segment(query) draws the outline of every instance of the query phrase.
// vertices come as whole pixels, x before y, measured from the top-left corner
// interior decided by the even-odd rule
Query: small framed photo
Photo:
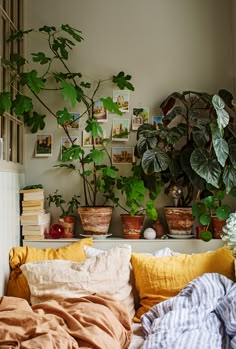
[[[149,109],[147,108],[133,108],[132,119],[132,130],[137,130],[142,124],[150,122],[149,121]]]
[[[108,118],[108,114],[106,109],[105,108],[102,101],[98,100],[99,101],[95,101],[94,106],[94,116],[97,121],[102,123],[103,122],[107,122]]]
[[[129,112],[129,91],[127,90],[113,90],[113,102],[117,104],[117,106],[122,113]]]
[[[91,147],[92,145],[92,137],[90,133],[89,133],[85,130],[83,130],[82,137],[82,146],[85,147]],[[102,140],[106,138],[106,133],[104,129],[103,131],[103,136],[96,137],[94,140],[95,146],[99,146],[98,147],[102,145]]]
[[[67,137],[61,137],[61,159],[63,154],[63,153],[67,151],[72,145],[72,144],[69,138]],[[76,136],[72,137],[71,137],[73,144],[77,144],[78,146],[78,137],[74,137]]]
[[[112,163],[115,164],[131,164],[135,161],[134,156],[134,148],[132,147],[112,147]]]
[[[130,120],[128,119],[113,119],[112,130],[112,141],[128,141],[129,139],[129,128]]]
[[[161,116],[153,116],[152,121],[153,126],[157,129],[159,128],[159,124],[162,124],[163,120],[163,115],[159,115]]]
[[[67,125],[68,128],[78,129],[79,127],[79,125],[80,113],[74,112],[68,112],[71,114],[72,118],[71,117],[71,122],[68,124]],[[62,128],[62,125],[59,125],[59,128]]]
[[[46,134],[44,135],[36,135],[36,139],[35,154],[36,157],[47,157],[52,156],[52,135],[50,134]]]

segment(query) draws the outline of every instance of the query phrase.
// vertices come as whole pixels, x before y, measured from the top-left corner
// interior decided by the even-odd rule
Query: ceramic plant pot
[[[78,212],[80,216],[81,222],[83,229],[84,235],[107,235],[108,233],[110,223],[112,215],[113,208],[108,206],[109,207],[80,207],[78,208]]]
[[[139,239],[141,236],[141,234],[143,226],[145,216],[143,215],[139,215],[131,216],[127,214],[122,214],[120,215],[121,219],[123,228],[123,238],[130,239]]]
[[[166,221],[168,225],[169,231],[171,235],[191,235],[194,221],[194,218],[192,214],[192,208],[190,207],[165,207],[164,209]]]
[[[212,221],[213,237],[215,239],[221,239],[222,231],[223,226],[226,224],[226,220],[218,220],[220,219],[216,216],[212,216]]]
[[[76,218],[75,216],[67,216],[63,218],[59,218],[59,222],[64,228],[64,238],[73,238],[74,236],[74,230],[75,226]]]

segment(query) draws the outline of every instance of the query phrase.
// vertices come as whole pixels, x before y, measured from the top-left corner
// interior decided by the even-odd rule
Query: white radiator
[[[7,282],[9,275],[9,252],[12,246],[19,246],[20,242],[20,231],[19,208],[19,189],[22,188],[24,181],[24,173],[4,172],[0,172],[0,263],[1,267],[0,280],[0,295],[4,295],[6,291]]]

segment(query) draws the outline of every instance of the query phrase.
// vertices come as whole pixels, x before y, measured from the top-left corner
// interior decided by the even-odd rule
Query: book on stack
[[[44,208],[44,189],[27,189],[25,190],[21,190],[20,192],[22,196],[21,205],[21,210],[20,221],[22,228],[22,235],[25,240],[40,240],[44,239],[47,234],[48,236],[50,224],[50,213],[47,213]]]

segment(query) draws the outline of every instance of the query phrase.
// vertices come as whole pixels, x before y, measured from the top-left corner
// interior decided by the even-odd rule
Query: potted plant
[[[236,155],[235,151],[236,139],[232,114],[233,106],[232,102],[233,98],[232,93],[221,89],[217,95],[192,91],[185,91],[181,93],[175,92],[169,95],[160,105],[163,116],[162,122],[157,128],[150,124],[144,124],[138,129],[135,153],[140,158],[145,177],[145,183],[150,189],[155,191],[157,184],[163,182],[165,194],[172,194],[172,198],[179,207],[186,206],[191,211],[191,204],[199,197],[208,197],[207,183],[215,188],[225,190],[227,195],[236,184],[236,172],[235,167]]]
[[[104,138],[103,131],[97,119],[98,107],[106,114],[108,112],[122,115],[118,102],[114,102],[111,97],[99,97],[100,91],[108,81],[121,90],[126,89],[133,91],[134,87],[131,82],[131,76],[121,72],[107,79],[94,81],[87,81],[79,70],[75,72],[69,65],[70,55],[74,47],[83,40],[81,32],[67,24],[63,24],[58,28],[51,26],[43,26],[36,31],[31,29],[24,31],[20,30],[10,36],[10,40],[14,41],[21,40],[24,35],[39,33],[44,37],[46,45],[44,51],[31,53],[34,69],[28,69],[28,61],[23,57],[12,53],[10,61],[3,58],[1,62],[6,68],[11,70],[12,79],[17,79],[19,84],[24,87],[24,93],[16,93],[14,100],[8,91],[0,93],[0,99],[3,112],[11,109],[16,116],[23,117],[26,125],[30,127],[32,132],[44,129],[46,114],[51,116],[55,118],[57,124],[62,127],[70,145],[62,153],[62,163],[55,165],[61,169],[76,170],[81,179],[83,193],[82,197],[83,203],[79,209],[81,214],[85,210],[85,218],[81,218],[82,224],[88,222],[88,216],[90,225],[84,228],[86,234],[106,234],[109,227],[112,211],[112,207],[106,207],[109,193],[113,191],[117,169],[112,164],[108,149],[109,140]],[[89,135],[91,146],[90,151],[85,151],[82,145],[77,144],[77,140],[71,133],[72,128],[81,118],[85,118],[85,130]],[[57,110],[57,105],[48,103],[45,99],[45,90],[48,97],[49,92],[65,104]],[[44,108],[47,114],[35,110],[33,104],[35,100]],[[78,116],[70,112],[70,108],[81,111]],[[94,223],[92,220],[97,211],[100,216],[94,218]],[[99,138],[100,147],[96,146]],[[101,220],[102,229],[98,228]],[[92,212],[87,213],[88,207]],[[103,218],[107,221],[104,225]]]
[[[122,198],[119,198],[113,194],[113,201],[116,206],[121,208],[125,213],[120,214],[121,219],[123,228],[123,237],[131,239],[137,239],[141,237],[141,233],[143,226],[145,217],[147,217],[155,221],[156,221],[158,217],[158,213],[155,207],[154,198],[150,195],[148,198],[148,192],[141,177],[141,172],[142,170],[140,166],[133,164],[132,169],[132,174],[129,176],[120,176],[116,181],[116,187],[123,197],[125,197],[125,206],[121,202]]]
[[[47,198],[46,198],[48,202],[49,207],[53,204],[62,211],[59,217],[59,223],[63,225],[64,229],[64,237],[66,237],[70,238],[74,236],[74,228],[76,219],[75,215],[74,215],[80,204],[78,200],[80,196],[79,196],[75,194],[73,196],[69,201],[65,201],[65,200],[62,195],[58,193],[58,188],[53,194],[49,194]]]
[[[200,223],[204,228],[200,234],[200,238],[205,241],[209,241],[212,237],[215,238],[221,238],[222,231],[222,227],[226,224],[226,221],[229,217],[231,213],[230,207],[222,202],[225,197],[225,192],[221,190],[214,190],[212,194],[207,197],[202,201],[198,201],[193,204],[192,209],[193,215],[198,219]]]

